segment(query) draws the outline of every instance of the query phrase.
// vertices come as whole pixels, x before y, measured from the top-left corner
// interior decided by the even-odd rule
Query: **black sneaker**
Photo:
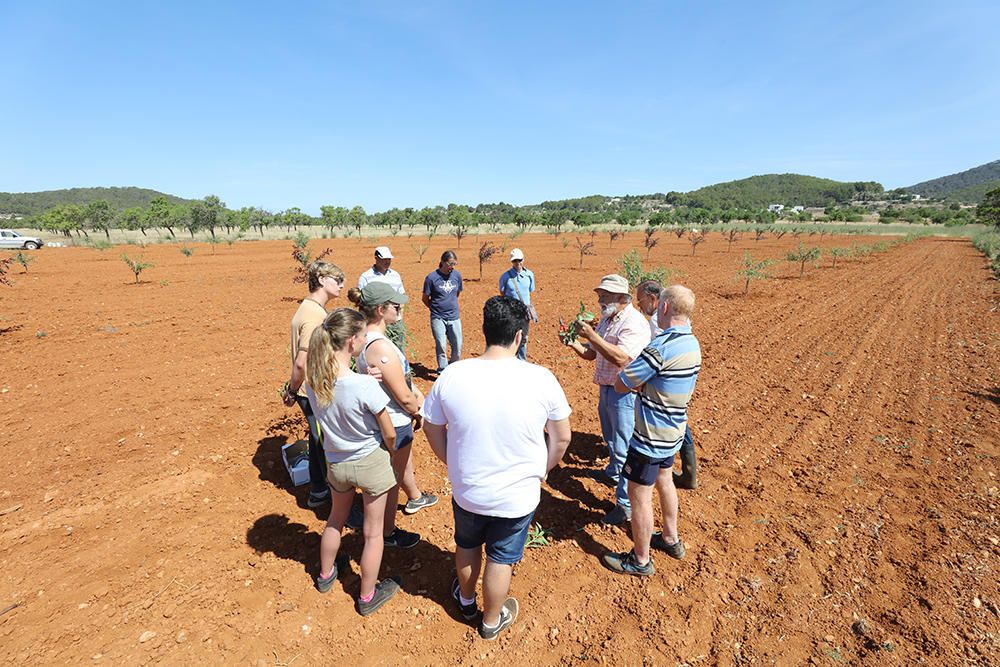
[[[317,508],[329,503],[331,500],[331,494],[329,488],[326,488],[321,492],[310,491],[307,501],[307,506],[310,508]]]
[[[319,592],[326,593],[330,590],[338,577],[340,571],[348,566],[349,562],[349,556],[340,553],[335,559],[334,567],[328,578],[317,577],[316,582],[316,587]]]
[[[406,503],[403,509],[403,513],[409,515],[413,514],[424,508],[432,506],[438,503],[438,497],[432,494],[423,492],[419,498],[410,500]]]
[[[603,555],[601,560],[603,564],[611,570],[617,573],[645,577],[650,576],[655,573],[655,567],[651,559],[644,565],[639,564],[633,550],[626,552],[618,553],[610,552]]]
[[[384,536],[384,546],[404,549],[408,549],[416,546],[420,541],[420,535],[416,533],[404,530],[396,527],[391,534]]]
[[[479,612],[478,608],[475,602],[468,605],[463,605],[460,596],[460,587],[458,579],[455,578],[452,583],[451,590],[452,596],[455,601],[462,616],[465,620],[470,621],[474,620],[477,616]]]
[[[364,516],[363,509],[357,504],[352,504],[348,517],[345,523],[347,527],[357,530],[363,529],[364,521]]]
[[[359,597],[356,603],[356,608],[360,615],[364,616],[368,616],[374,613],[398,592],[400,588],[400,580],[396,577],[390,577],[378,582],[375,587],[374,593],[372,599],[367,602],[362,602]]]
[[[519,610],[519,605],[517,600],[510,596],[505,602],[501,610],[499,621],[497,627],[489,628],[480,623],[479,630],[479,634],[482,639],[487,640],[495,640],[498,635],[504,630],[511,626],[518,616]]]
[[[620,526],[631,520],[631,511],[620,506],[617,506],[601,519],[601,522],[607,525]]]
[[[677,542],[672,544],[667,544],[661,532],[657,531],[652,534],[650,545],[654,548],[662,551],[666,553],[671,557],[680,560],[685,558],[686,552],[683,542],[678,538]]]

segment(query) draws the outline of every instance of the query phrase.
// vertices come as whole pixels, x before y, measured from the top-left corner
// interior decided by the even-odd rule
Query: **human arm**
[[[424,305],[428,308],[430,308],[431,300],[432,278],[432,274],[426,277],[424,281],[421,298]]]
[[[300,349],[296,355],[293,364],[290,378],[286,384],[283,399],[284,405],[289,406],[294,405],[298,391],[304,382],[307,357],[307,350]]]
[[[389,394],[410,416],[417,415],[422,402],[422,395],[411,390],[407,384],[404,372],[395,348],[390,341],[379,339],[369,345],[364,354],[368,367],[378,367],[382,373],[382,382]]]
[[[659,372],[662,362],[659,352],[654,347],[647,347],[616,376],[614,388],[617,392],[622,393],[641,390],[642,386],[651,379]]]
[[[422,295],[422,301],[425,306],[429,308],[430,308],[431,300],[430,295],[426,292],[425,291]]]
[[[572,434],[568,416],[567,418],[556,420],[548,420],[546,424],[546,445],[548,454],[546,468],[546,475],[558,464],[564,455],[570,442]]]
[[[386,408],[382,408],[375,416],[382,436],[382,441],[390,452],[395,451],[396,435],[395,428],[393,427],[390,416]]]
[[[618,345],[609,343],[602,338],[595,330],[595,329],[585,322],[580,322],[578,325],[579,337],[590,343],[590,349],[594,354],[594,359],[598,353],[617,367],[621,367],[629,363],[631,357],[624,348]]]
[[[425,421],[424,424],[424,432],[434,454],[447,466],[447,429],[446,425],[440,425]]]
[[[566,346],[572,349],[580,357],[589,361],[596,359],[597,354],[593,348],[582,345],[578,340],[566,343]]]

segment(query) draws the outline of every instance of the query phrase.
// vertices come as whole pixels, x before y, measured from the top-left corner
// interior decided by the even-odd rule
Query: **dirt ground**
[[[571,316],[622,252],[642,243],[636,233],[610,247],[604,234],[580,271],[574,245],[540,234],[494,240],[523,248],[538,281],[537,303],[542,321],[532,332],[528,356],[556,372],[574,408],[572,445],[562,466],[549,477],[537,515],[555,543],[527,552],[512,585],[523,606],[519,621],[495,643],[482,642],[450,607],[452,523],[446,474],[419,433],[414,447],[418,482],[444,501],[399,523],[425,537],[413,551],[386,552],[382,573],[403,576],[403,592],[369,620],[352,609],[359,582],[357,564],[328,595],[313,589],[323,514],[306,508],[306,487],[292,488],[279,458],[280,446],[305,434],[304,420],[279,402],[278,389],[288,374],[288,323],[306,288],[291,281],[290,242],[267,241],[195,247],[189,258],[174,244],[146,248],[144,257],[155,264],[137,286],[119,256],[122,249],[44,248],[13,287],[0,286],[0,439],[5,451],[0,488],[0,660],[19,663],[122,663],[349,664],[772,664],[996,664],[1000,659],[1000,608],[997,452],[1000,441],[1000,295],[983,259],[965,239],[924,239],[831,269],[828,260],[799,279],[797,267],[782,262],[746,296],[734,276],[743,248],[760,257],[783,257],[796,239],[741,240],[730,253],[717,233],[696,250],[669,235],[652,253],[652,260],[678,270],[700,298],[695,325],[705,360],[690,411],[700,458],[700,489],[681,493],[680,529],[689,551],[683,562],[655,554],[657,574],[648,580],[619,577],[599,566],[600,553],[629,545],[627,533],[597,523],[612,506],[612,492],[588,475],[603,464],[591,368],[556,341],[557,316]],[[462,298],[466,356],[482,351],[480,303],[494,292],[507,256],[487,265],[479,282],[475,236],[457,249],[467,289]],[[387,239],[411,294],[455,239],[435,238],[420,264],[413,248],[427,239]],[[373,240],[316,240],[313,252],[328,246],[351,280],[370,264]],[[415,362],[434,364],[426,311],[416,302],[405,317],[416,337]],[[855,236],[804,240],[826,246],[863,242]],[[345,550],[358,556],[358,536],[347,536]],[[421,365],[417,382],[430,386]]]

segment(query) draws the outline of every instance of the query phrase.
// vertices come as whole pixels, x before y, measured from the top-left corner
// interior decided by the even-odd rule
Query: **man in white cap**
[[[533,273],[523,266],[524,255],[521,249],[515,247],[510,254],[510,259],[512,267],[501,275],[499,281],[499,292],[501,296],[507,296],[518,300],[526,305],[529,315],[522,328],[522,339],[516,355],[520,360],[526,360],[526,350],[531,322],[537,322],[537,314],[531,303],[531,295],[535,290],[535,279]]]
[[[399,273],[391,268],[391,264],[393,256],[388,246],[380,246],[375,248],[374,255],[374,265],[369,269],[360,275],[358,282],[358,290],[362,289],[370,282],[376,281],[385,282],[401,293],[405,293],[401,277]]]
[[[599,387],[598,413],[603,437],[609,448],[610,460],[604,471],[605,479],[616,487],[616,507],[604,517],[603,522],[612,525],[622,525],[631,518],[631,505],[628,494],[627,481],[622,472],[635,423],[635,394],[631,392],[619,393],[615,388],[615,382],[619,373],[649,345],[651,338],[649,321],[633,306],[628,281],[620,275],[611,274],[603,277],[595,291],[601,311],[601,320],[595,329],[586,323],[579,324],[579,340],[567,344],[583,359],[596,361],[593,380]]]

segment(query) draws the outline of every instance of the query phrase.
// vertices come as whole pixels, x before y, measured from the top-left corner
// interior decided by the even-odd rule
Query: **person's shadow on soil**
[[[282,447],[289,441],[285,435],[269,435],[259,439],[257,449],[252,457],[252,463],[258,470],[259,479],[269,482],[275,486],[288,492],[295,499],[297,507],[312,511],[318,520],[326,520],[329,513],[329,505],[325,504],[316,508],[309,508],[307,502],[310,488],[309,484],[294,486],[284,465],[281,453]],[[298,425],[289,425],[285,422],[294,421],[287,418],[269,427],[268,432],[294,430]]]
[[[419,362],[411,363],[411,370],[414,376],[421,379],[431,382],[435,381],[439,375],[435,369],[429,368]]]
[[[454,620],[466,624],[450,597],[451,582],[454,577],[454,555],[425,540],[421,540],[414,548],[404,550],[387,547],[383,554],[380,578],[398,576],[403,590],[412,596],[423,597],[437,604]],[[272,553],[281,558],[299,563],[311,582],[313,586],[319,574],[319,549],[321,534],[300,523],[293,522],[284,514],[268,514],[258,518],[246,533],[246,543],[258,553]],[[349,562],[341,568],[338,578],[344,591],[356,600],[360,590],[360,558],[363,546],[362,532],[345,527],[337,560],[347,556]]]

